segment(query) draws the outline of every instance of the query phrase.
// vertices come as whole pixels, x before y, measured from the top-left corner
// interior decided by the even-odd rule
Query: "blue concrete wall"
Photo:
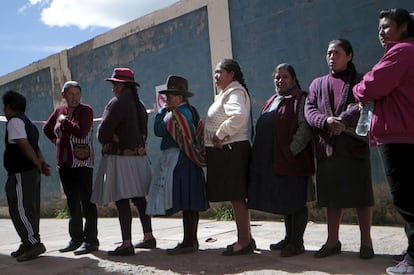
[[[123,39],[93,50],[87,50],[92,42],[88,41],[70,50],[68,56],[72,77],[81,84],[83,101],[93,106],[95,117],[100,117],[106,104],[113,95],[111,83],[103,80],[111,75],[114,67],[130,67],[136,72],[136,80],[142,85],[139,91],[142,100],[148,108],[153,108],[155,101],[155,86],[165,84],[168,74],[176,74],[185,76],[189,81],[189,89],[196,94],[189,101],[194,105],[204,114],[207,110],[207,104],[213,100],[213,89],[212,82],[208,28],[207,8],[202,8],[146,30],[131,35]],[[51,77],[48,68],[31,75],[17,80],[0,87],[0,94],[12,88],[26,95],[29,103],[27,113],[33,120],[46,120],[53,108],[53,103],[51,95]],[[50,199],[60,197],[60,186],[58,174],[54,171],[51,178],[42,177],[42,197]],[[149,127],[148,148],[150,157],[153,163],[158,159],[160,139],[154,136],[152,129],[154,114],[150,114]],[[45,156],[50,164],[55,166],[55,147],[42,135],[41,143]],[[0,177],[0,204],[5,205],[4,183],[6,179],[6,175],[3,168]],[[100,161],[100,145],[95,137],[94,144],[96,155],[95,162],[97,167]],[[4,135],[4,122],[0,127],[0,135]],[[4,152],[4,143],[0,142],[0,150]],[[99,122],[94,122],[94,129],[95,133]],[[42,124],[37,124],[40,131]]]
[[[190,103],[196,106],[202,114],[206,113],[207,103],[212,101],[213,97],[212,90],[212,81],[210,61],[210,55],[207,14],[207,9],[203,8],[153,27],[131,35],[125,38],[94,50],[75,54],[79,51],[75,49],[69,52],[70,67],[72,72],[72,78],[77,80],[81,83],[83,91],[83,101],[92,105],[96,117],[100,117],[107,102],[113,96],[111,83],[103,80],[111,75],[114,67],[128,67],[133,69],[136,75],[136,79],[141,85],[139,90],[140,98],[148,108],[153,108],[155,101],[155,86],[165,84],[168,74],[177,74],[186,77],[189,81],[189,89],[196,94],[190,99]],[[153,163],[158,159],[160,139],[155,137],[152,130],[153,121],[155,114],[151,113],[148,125],[149,130],[148,149],[150,157]],[[100,158],[100,145],[96,140],[95,144],[96,156],[96,163],[99,164]],[[95,122],[95,131],[98,124]]]
[[[299,1],[229,0],[229,6],[233,51],[233,57],[238,60],[244,72],[247,85],[252,96],[254,119],[258,117],[260,110],[264,103],[274,92],[272,74],[275,65],[284,62],[292,64],[296,71],[300,84],[304,90],[308,90],[309,85],[314,78],[328,73],[325,57],[327,45],[333,38],[345,38],[352,43],[354,50],[354,62],[358,71],[365,72],[369,70],[383,54],[383,49],[379,43],[377,34],[378,26],[378,15],[380,10],[396,7],[401,7],[414,12],[414,1],[362,1],[358,0],[338,1],[327,0]],[[376,183],[385,182],[382,165],[376,148],[372,148],[372,157],[373,179]]]

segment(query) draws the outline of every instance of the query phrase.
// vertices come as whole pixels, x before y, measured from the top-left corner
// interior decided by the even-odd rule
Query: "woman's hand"
[[[340,135],[346,128],[345,124],[342,122],[340,117],[328,117],[326,123],[327,123],[327,127],[330,134],[331,135]]]
[[[58,120],[60,123],[67,118],[67,116],[63,114],[60,114],[58,118]]]
[[[44,160],[41,164],[41,170],[40,170],[42,174],[44,174],[45,176],[49,176],[51,175],[51,171],[49,163],[48,165]]]
[[[216,136],[218,135],[214,135],[213,138],[213,143],[214,147],[221,149],[222,149],[223,145],[223,143],[222,145],[223,140],[221,140]]]

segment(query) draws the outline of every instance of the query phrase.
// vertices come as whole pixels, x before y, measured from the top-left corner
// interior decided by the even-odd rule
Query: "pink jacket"
[[[353,91],[355,98],[361,102],[374,101],[375,106],[371,123],[370,142],[372,146],[391,143],[405,143],[414,144],[414,39],[411,38],[404,41],[396,43],[389,43],[382,58],[379,61],[371,70],[365,74],[361,82],[354,86]]]

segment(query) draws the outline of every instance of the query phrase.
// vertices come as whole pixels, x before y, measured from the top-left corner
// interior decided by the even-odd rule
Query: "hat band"
[[[134,77],[132,77],[121,75],[116,75],[116,73],[113,77],[113,78],[120,79],[125,79],[135,81]]]

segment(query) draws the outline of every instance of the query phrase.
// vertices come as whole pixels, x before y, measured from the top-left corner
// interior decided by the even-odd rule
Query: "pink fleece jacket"
[[[371,71],[367,72],[359,83],[354,86],[353,91],[355,98],[361,102],[374,101],[375,106],[371,123],[370,142],[372,146],[391,143],[407,143],[414,144],[414,39],[410,38],[404,41],[396,43],[389,43],[383,56]]]

